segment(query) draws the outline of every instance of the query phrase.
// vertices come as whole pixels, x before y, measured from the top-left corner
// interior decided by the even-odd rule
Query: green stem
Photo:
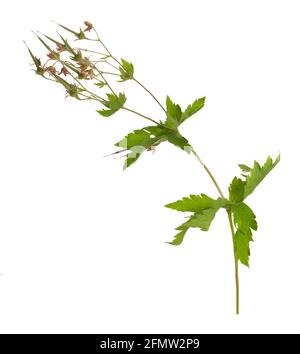
[[[218,184],[216,180],[211,172],[205,164],[201,159],[194,149],[192,149],[192,152],[205,170],[211,179],[215,186],[218,191],[218,192],[222,198],[225,198],[223,193]]]
[[[88,52],[101,55],[106,56],[106,54],[102,53],[101,52],[88,49],[80,48],[77,47],[73,49],[78,50],[79,50]]]
[[[134,81],[148,93],[157,103],[165,113],[167,113],[166,110],[156,97],[140,82],[135,78],[133,78],[133,82]]]
[[[105,83],[112,93],[113,95],[117,97],[116,93],[114,91],[106,79],[103,75],[103,73],[98,69],[96,65],[93,65],[93,66],[97,72],[98,72],[102,79]]]
[[[235,274],[236,296],[236,314],[239,314],[239,282],[238,265],[238,261],[235,249],[234,242],[234,238],[235,234],[234,227],[232,219],[232,213],[231,209],[227,209],[228,219],[232,236],[233,246],[234,259],[235,269]],[[192,152],[195,156],[198,161],[202,166],[212,181],[216,188],[219,194],[223,198],[225,198],[223,193],[216,180],[212,173],[193,148]],[[122,63],[115,57],[112,54],[102,41],[97,31],[94,29],[97,39],[94,41],[98,41],[101,44],[108,54],[108,58],[109,57],[122,67],[123,67]],[[162,109],[166,114],[166,110],[156,97],[140,82],[134,78],[132,79],[149,94],[157,103]],[[158,122],[146,116],[128,108],[123,107],[123,109],[140,116],[156,124],[160,124]],[[105,79],[101,73],[102,79],[107,83]],[[113,90],[108,86],[114,95]]]
[[[142,117],[147,120],[158,125],[160,125],[158,124],[160,123],[155,120],[140,113],[134,110],[130,109],[126,107],[122,107],[122,109],[130,112],[140,116],[141,117]]]
[[[93,29],[97,37],[96,41],[97,41],[101,44],[108,54],[109,57],[113,60],[126,71],[126,68],[124,68],[121,62],[114,56],[113,56],[111,52],[106,46],[101,39],[96,29],[94,27]],[[134,81],[141,87],[154,99],[164,112],[165,114],[167,113],[165,108],[163,106],[150,90],[149,90],[140,82],[135,78],[133,78],[133,82]]]
[[[232,213],[231,209],[227,209],[227,213],[231,231],[233,243],[234,260],[235,270],[235,276],[236,294],[236,313],[238,316],[239,312],[239,276],[238,265],[238,261],[234,244],[234,240],[235,234],[234,227],[232,219]]]
[[[234,244],[235,231],[232,219],[232,212],[230,208],[228,208],[227,211],[228,219],[230,227],[232,237],[233,247],[234,262],[235,270],[235,278],[236,300],[236,313],[238,316],[239,312],[239,276],[238,261]],[[194,149],[192,151],[198,161],[202,166],[209,176],[216,188],[221,197],[224,198],[224,195],[212,173]]]

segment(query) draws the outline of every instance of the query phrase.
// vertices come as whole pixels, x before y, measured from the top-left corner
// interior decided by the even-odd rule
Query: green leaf
[[[189,228],[199,228],[203,231],[208,231],[209,228],[211,223],[215,216],[218,209],[214,209],[210,208],[202,211],[203,212],[195,213],[189,217],[188,221],[187,221],[175,229],[181,232],[177,233],[172,241],[167,243],[174,245],[180,245],[183,241],[185,235]]]
[[[187,152],[188,153],[190,153],[192,149],[192,147],[189,143],[187,139],[181,135],[178,131],[170,131],[166,129],[164,135],[166,140],[172,144]]]
[[[182,114],[181,119],[181,123],[196,113],[201,109],[202,109],[205,103],[206,96],[201,98],[196,100],[186,108],[186,109]]]
[[[257,230],[257,226],[256,217],[254,213],[250,207],[246,204],[244,203],[240,203],[240,204],[232,206],[232,210],[234,217],[234,222],[237,227],[242,229],[249,228],[254,229],[252,230]]]
[[[167,127],[176,131],[180,123],[182,112],[180,106],[172,101],[169,96],[167,96],[166,103],[167,118],[164,124]]]
[[[243,201],[244,199],[245,182],[240,179],[241,178],[234,177],[234,178],[230,186],[229,187],[229,200],[234,203],[239,203]]]
[[[258,162],[256,160],[254,163],[254,167],[250,168],[244,165],[240,165],[241,169],[246,173],[244,197],[244,199],[252,193],[255,189],[267,175],[279,162],[280,160],[280,156],[279,156],[275,159],[274,163],[271,157],[268,157],[266,161],[263,166],[260,166]]]
[[[185,235],[187,231],[187,229],[183,230],[176,234],[174,238],[171,242],[166,242],[172,245],[176,245],[176,246],[181,244],[183,241]]]
[[[239,230],[238,229],[236,233],[235,232],[234,245],[236,252],[237,259],[244,265],[248,267],[249,267],[249,264],[250,248],[249,244],[252,240],[252,236],[248,233],[244,233]]]
[[[102,81],[98,81],[100,82],[95,83],[96,86],[100,88],[103,88],[106,84],[106,83]]]
[[[193,213],[186,222],[175,229],[180,231],[175,237],[173,241],[169,244],[177,245],[181,244],[186,233],[189,228],[199,228],[203,231],[207,231],[209,228],[217,212],[221,208],[226,208],[230,203],[227,199],[223,198],[213,199],[204,194],[199,195],[191,195],[175,202],[166,205],[167,208],[176,209],[174,210],[185,212],[193,212]]]
[[[148,141],[149,143],[151,139],[150,137],[151,135],[147,128],[142,128],[144,129],[139,129],[134,131],[130,133],[123,139],[114,145],[116,146],[128,149],[138,145],[142,145],[143,147],[147,147],[149,146]]]
[[[192,214],[186,222],[176,228],[176,230],[177,230],[181,231],[179,233],[175,235],[173,241],[169,242],[170,244],[175,245],[180,245],[182,242],[185,235],[189,228],[199,228],[203,231],[208,231],[209,228],[211,223],[215,216],[218,210],[219,209],[207,208],[209,209],[205,209],[201,212],[196,213]]]
[[[134,131],[126,136],[122,140],[114,145],[129,151],[126,157],[124,168],[130,167],[133,163],[137,161],[144,151],[148,150],[152,150],[161,143],[167,141],[180,148],[188,152],[189,147],[191,148],[187,140],[179,134],[179,132],[174,131],[163,126],[158,125],[156,126],[150,126],[140,129]]]
[[[172,144],[187,152],[188,153],[190,152],[192,148],[187,139],[182,136],[178,131],[170,129],[162,125],[157,126],[149,127],[148,128],[151,134],[155,136],[160,138],[160,142],[167,141]]]
[[[167,118],[164,124],[166,126],[171,129],[176,130],[177,130],[179,125],[185,121],[187,119],[196,113],[204,106],[205,102],[205,97],[195,100],[192,104],[188,105],[188,106],[184,112],[183,113],[179,105],[174,103],[170,98],[168,95],[166,101],[166,106]]]
[[[161,142],[162,138],[162,131],[156,127],[147,127],[140,129],[136,130],[126,136],[122,140],[115,144],[115,146],[125,149],[129,151],[127,155],[125,160],[124,169],[132,165],[141,156],[144,151],[149,150],[156,146]]]
[[[257,230],[257,224],[255,215],[249,206],[244,203],[240,203],[240,204],[232,206],[233,217],[234,223],[237,229],[234,238],[234,244],[236,255],[239,261],[244,265],[249,266],[250,246],[250,242],[253,241],[252,236],[252,230]]]
[[[107,94],[107,100],[103,100],[101,103],[107,108],[109,109],[105,110],[98,110],[97,112],[103,116],[106,117],[108,117],[112,115],[122,108],[124,105],[126,101],[126,97],[124,93],[119,93],[119,95],[118,96],[113,94]]]
[[[205,194],[200,194],[202,195],[190,195],[189,197],[185,197],[180,200],[176,201],[176,202],[165,205],[165,207],[179,211],[186,212],[194,212],[196,213],[209,208],[214,208],[218,209],[218,208],[226,206],[229,202],[224,198],[219,198],[216,200],[211,198]]]
[[[243,172],[248,172],[252,169],[251,168],[244,164],[240,164],[238,165]]]
[[[121,64],[123,65],[119,66],[119,67],[121,82],[127,81],[128,80],[133,79],[134,72],[134,68],[133,64],[123,59],[121,59]]]
[[[218,209],[213,208],[209,208],[202,211],[203,212],[196,213],[191,216],[188,221],[181,225],[180,228],[185,229],[187,229],[191,227],[194,228],[199,228],[203,231],[208,231],[209,228],[211,223],[215,216]]]

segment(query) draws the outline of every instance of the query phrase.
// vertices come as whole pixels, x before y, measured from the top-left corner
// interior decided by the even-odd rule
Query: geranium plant
[[[64,88],[67,96],[80,100],[93,100],[99,103],[98,114],[104,117],[109,117],[123,110],[130,112],[147,121],[147,125],[141,129],[134,130],[115,144],[117,150],[112,154],[124,154],[124,169],[134,164],[146,151],[152,150],[162,143],[167,142],[190,154],[193,154],[209,176],[217,191],[219,197],[215,198],[210,197],[205,194],[190,195],[172,203],[167,204],[166,207],[185,213],[189,213],[187,220],[175,228],[177,232],[170,244],[177,246],[182,243],[187,232],[191,228],[198,228],[204,231],[208,230],[216,214],[220,209],[224,209],[227,214],[232,241],[235,270],[236,302],[236,313],[239,314],[239,263],[249,267],[250,244],[253,232],[257,230],[256,216],[252,210],[245,202],[248,196],[254,192],[256,188],[280,160],[279,156],[274,160],[269,156],[261,166],[256,160],[252,166],[240,164],[241,176],[234,177],[228,189],[228,195],[224,194],[210,170],[180,131],[181,124],[201,110],[205,103],[205,97],[198,98],[184,109],[174,102],[167,96],[165,104],[161,103],[150,90],[136,78],[133,64],[124,59],[117,59],[103,42],[95,28],[89,21],[84,21],[84,27],[76,31],[58,23],[59,30],[72,36],[71,40],[67,38],[58,31],[54,38],[40,33],[35,33],[38,39],[47,51],[46,59],[42,60],[28,48],[34,67],[35,72],[43,78],[58,84]],[[127,80],[132,80],[151,96],[162,112],[162,119],[158,121],[127,106],[126,93],[115,90],[115,84],[120,85]]]

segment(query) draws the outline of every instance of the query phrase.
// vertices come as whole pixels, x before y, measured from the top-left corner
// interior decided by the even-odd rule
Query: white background
[[[299,333],[300,298],[299,271],[300,264],[299,195],[300,41],[299,1],[191,1],[66,1],[52,1],[48,3],[33,1],[9,1],[0,9],[1,37],[0,198],[0,332],[25,333]],[[183,132],[214,172],[224,191],[238,170],[237,163],[252,164],[254,159],[263,162],[269,154],[275,157],[280,150],[283,160],[248,200],[257,216],[259,228],[251,248],[250,270],[241,265],[241,316],[234,316],[234,272],[231,240],[225,213],[220,211],[207,234],[196,229],[189,232],[180,248],[164,243],[174,237],[174,227],[182,222],[183,214],[162,207],[188,194],[202,192],[217,197],[214,187],[194,158],[167,144],[161,145],[153,155],[150,151],[126,172],[122,171],[122,159],[101,158],[114,150],[113,144],[130,131],[146,124],[141,119],[123,111],[108,119],[100,117],[95,111],[99,106],[64,98],[64,90],[34,75],[28,54],[22,40],[26,41],[38,55],[45,51],[30,31],[38,29],[54,36],[56,28],[52,19],[77,29],[85,19],[93,23],[113,53],[134,62],[136,76],[164,101],[167,94],[184,107],[198,97],[207,96],[206,107],[181,127]],[[149,96],[129,81],[116,89],[127,93],[129,106],[162,120],[162,113]]]

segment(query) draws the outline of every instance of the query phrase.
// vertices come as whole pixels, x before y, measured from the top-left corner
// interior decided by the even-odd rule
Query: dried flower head
[[[61,72],[60,70],[59,75],[64,74],[62,75],[66,76],[70,73],[69,72],[66,67],[63,66],[61,69]]]
[[[46,67],[45,71],[51,74],[56,74],[57,72],[56,68],[55,67],[51,65],[51,66]]]
[[[65,51],[66,49],[64,45],[60,43],[57,43],[56,51],[59,53]]]
[[[86,27],[84,30],[84,32],[90,32],[91,30],[92,28],[93,30],[93,25],[88,21],[84,21],[84,23]]]
[[[49,59],[54,60],[59,60],[60,58],[60,54],[58,52],[52,51],[48,53],[47,56]]]

